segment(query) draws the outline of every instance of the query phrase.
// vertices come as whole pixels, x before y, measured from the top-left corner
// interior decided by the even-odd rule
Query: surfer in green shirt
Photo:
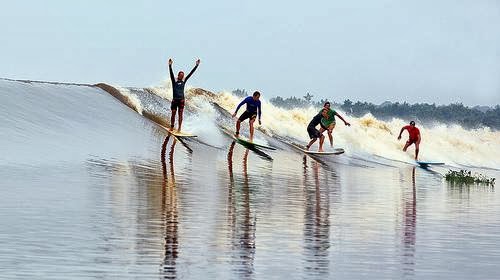
[[[323,133],[324,131],[328,131],[328,135],[331,147],[332,146],[333,148],[333,139],[332,132],[334,128],[336,123],[335,120],[335,116],[339,117],[344,123],[346,126],[350,126],[350,123],[349,123],[339,114],[334,110],[330,108],[331,106],[330,102],[325,102],[324,107],[320,112],[321,113],[325,108],[326,110],[326,116],[324,116],[321,120],[320,127],[321,125],[320,132]]]

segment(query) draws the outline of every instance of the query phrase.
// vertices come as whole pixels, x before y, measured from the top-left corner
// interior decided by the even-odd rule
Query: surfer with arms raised
[[[179,118],[178,119],[179,123],[178,124],[178,130],[180,133],[182,124],[183,116],[183,112],[185,103],[184,90],[185,84],[187,81],[195,71],[200,63],[200,59],[197,60],[194,68],[190,72],[184,80],[184,72],[179,70],[177,80],[175,80],[172,68],[173,60],[170,58],[168,62],[169,66],[169,72],[172,85],[173,94],[173,98],[171,104],[171,115],[170,130],[172,131],[174,128],[176,112],[178,111]]]

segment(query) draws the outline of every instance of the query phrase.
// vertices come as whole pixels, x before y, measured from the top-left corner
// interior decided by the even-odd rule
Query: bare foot
[[[318,149],[318,152],[324,152],[324,150],[322,149]]]
[[[310,146],[308,145],[305,146],[305,147],[307,151],[309,150]]]

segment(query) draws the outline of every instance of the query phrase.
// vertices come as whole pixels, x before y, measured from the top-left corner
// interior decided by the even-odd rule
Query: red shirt
[[[407,130],[409,134],[409,139],[412,140],[418,140],[418,136],[420,135],[419,129],[416,127],[414,126],[409,125],[402,127]]]

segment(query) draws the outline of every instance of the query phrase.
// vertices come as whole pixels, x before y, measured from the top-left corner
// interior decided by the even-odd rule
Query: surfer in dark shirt
[[[324,109],[315,116],[313,118],[307,127],[307,131],[311,140],[310,141],[306,146],[306,150],[310,150],[309,149],[314,142],[319,138],[320,139],[318,152],[323,152],[323,145],[325,137],[316,127],[321,123],[322,118],[328,117],[327,116],[327,109],[324,108]]]
[[[173,60],[169,58],[168,64],[169,62],[169,72],[172,85],[173,95],[171,106],[171,115],[170,130],[174,129],[175,120],[175,116],[178,108],[179,114],[179,118],[178,131],[181,131],[182,122],[183,118],[183,112],[185,103],[184,90],[185,84],[195,71],[200,63],[200,59],[197,60],[194,68],[190,72],[184,80],[184,72],[179,70],[177,80],[175,80],[172,68]]]
[[[255,91],[252,96],[247,96],[237,107],[235,113],[231,116],[235,117],[240,107],[245,104],[247,105],[246,110],[243,114],[241,114],[236,124],[236,131],[235,135],[238,139],[239,135],[240,125],[243,120],[249,119],[250,133],[250,137],[249,139],[251,143],[253,140],[254,128],[253,124],[258,114],[259,121],[259,125],[261,125],[261,103],[259,99],[260,97],[260,92]]]

